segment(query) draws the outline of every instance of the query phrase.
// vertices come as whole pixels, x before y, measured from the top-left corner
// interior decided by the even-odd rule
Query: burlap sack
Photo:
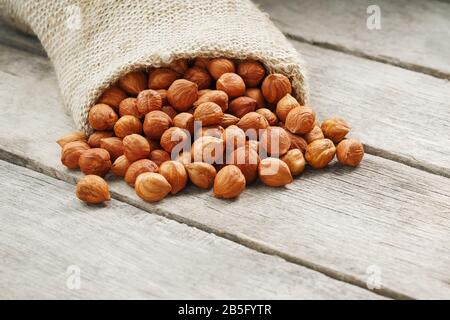
[[[71,110],[75,122],[79,128],[89,133],[90,129],[87,120],[88,111],[104,90],[121,76],[132,70],[163,66],[177,58],[210,57],[224,57],[241,59],[250,58],[262,61],[269,71],[283,73],[291,79],[296,98],[303,102],[307,99],[303,63],[298,53],[264,13],[248,0],[45,0],[0,0],[1,11],[5,18],[23,30],[31,30],[40,40],[55,68],[65,105]]]

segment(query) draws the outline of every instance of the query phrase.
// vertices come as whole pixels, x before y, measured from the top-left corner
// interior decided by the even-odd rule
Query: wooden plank
[[[286,188],[274,189],[258,185],[250,187],[235,201],[224,201],[213,198],[210,192],[202,192],[191,186],[176,197],[170,197],[157,204],[145,203],[135,195],[133,190],[121,181],[109,179],[115,197],[138,207],[227,238],[257,250],[280,256],[289,261],[318,270],[330,276],[364,287],[372,271],[377,270],[381,272],[382,286],[377,292],[393,297],[436,298],[450,298],[450,240],[450,188],[449,179],[377,157],[368,155],[361,167],[354,170],[335,165],[324,171],[310,171]],[[82,174],[67,170],[59,163],[59,147],[53,142],[63,134],[74,129],[70,116],[64,112],[56,90],[56,80],[52,72],[45,72],[45,59],[10,49],[14,54],[14,59],[0,58],[0,77],[1,107],[3,118],[8,119],[0,129],[0,157],[73,183]]]
[[[442,78],[450,79],[450,42],[445,39],[450,39],[450,4],[439,1],[404,0],[400,1],[379,0],[375,2],[367,0],[334,1],[330,0],[289,0],[285,1],[253,0],[259,5],[261,9],[269,13],[271,18],[284,33],[296,39],[321,46],[388,63]],[[374,15],[372,10],[368,15],[367,8],[371,5],[376,5],[380,8],[381,18],[381,29],[367,29],[367,18]]]
[[[33,171],[0,161],[0,226],[0,260],[0,299],[70,298],[97,299],[149,298],[208,299],[214,298],[305,299],[381,299],[382,297],[360,288],[330,278],[320,273],[285,261],[280,258],[262,254],[216,236],[146,212],[124,203],[113,200],[105,206],[88,206],[78,201],[73,192],[73,186]],[[79,269],[80,280],[79,287],[74,279]]]

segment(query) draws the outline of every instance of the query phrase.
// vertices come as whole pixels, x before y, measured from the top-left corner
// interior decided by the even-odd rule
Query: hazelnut
[[[182,112],[189,110],[198,97],[198,88],[196,83],[183,79],[178,79],[172,83],[167,92],[167,98],[170,105],[177,111]]]
[[[299,149],[304,153],[308,144],[304,138],[300,136],[289,132],[290,131],[285,130],[289,136],[289,137],[291,141],[291,149]]]
[[[96,104],[91,108],[89,112],[88,119],[89,124],[93,129],[98,130],[108,130],[113,128],[115,124],[118,119],[118,117],[114,110],[109,106],[105,104]]]
[[[139,175],[136,180],[135,187],[136,194],[144,200],[150,202],[154,202],[162,200],[171,190],[171,185],[161,174],[152,172],[147,172]]]
[[[160,167],[159,173],[164,176],[171,186],[171,194],[175,194],[184,189],[188,181],[188,175],[186,170],[181,162],[175,161],[165,161]]]
[[[323,122],[321,128],[324,136],[329,139],[333,141],[335,143],[337,143],[344,139],[344,138],[350,130],[351,128],[349,124],[343,119],[338,117],[328,119]]]
[[[258,155],[259,153],[259,142],[256,140],[247,140],[245,144],[246,147],[251,149],[255,151]]]
[[[116,136],[122,138],[129,135],[136,133],[136,134],[140,134],[142,131],[142,124],[140,120],[136,117],[131,115],[127,115],[123,116],[118,120],[114,126],[114,131]]]
[[[126,172],[131,164],[131,162],[124,156],[126,155],[121,155],[116,159],[112,165],[111,170],[115,175],[123,177],[125,176]]]
[[[229,112],[240,118],[241,118],[246,114],[250,112],[254,112],[257,107],[257,102],[253,99],[249,97],[243,96],[232,100],[229,106]]]
[[[130,98],[123,99],[119,105],[119,115],[122,117],[126,115],[129,115],[137,117],[141,117],[141,115],[137,107],[137,99],[135,98],[130,97]]]
[[[263,82],[261,87],[262,93],[266,101],[273,104],[277,103],[277,102],[287,94],[291,94],[292,90],[291,84],[288,78],[281,74],[271,74],[265,78]]]
[[[207,189],[211,188],[214,182],[216,175],[216,169],[210,164],[203,162],[193,162],[184,165],[188,173],[190,179],[192,183],[198,187],[203,189]]]
[[[123,155],[123,146],[122,139],[121,139],[117,137],[108,137],[110,138],[105,138],[101,140],[100,145],[101,148],[107,150],[110,155],[110,159],[111,157],[112,161],[116,160],[119,156]]]
[[[238,123],[240,119],[239,118],[225,112],[222,120],[220,124],[221,126],[225,128],[231,125],[234,125]]]
[[[169,153],[164,150],[160,149],[157,149],[150,152],[149,159],[156,163],[159,166],[161,166],[161,164],[172,159]]]
[[[323,139],[324,139],[324,136],[322,131],[320,127],[316,125],[315,125],[313,129],[311,131],[304,135],[304,138],[308,144],[316,140]]]
[[[170,153],[173,151],[177,154],[183,149],[184,149],[189,145],[190,141],[190,137],[188,132],[182,129],[175,127],[171,127],[162,134],[160,141],[161,147],[166,151]]]
[[[103,202],[111,200],[109,189],[108,185],[104,179],[96,175],[86,175],[77,183],[76,188],[76,194],[79,199],[85,202],[93,204],[98,204]]]
[[[206,102],[213,102],[217,104],[221,107],[222,111],[226,111],[228,108],[228,96],[225,92],[218,90],[211,90],[199,96],[198,100],[194,103],[194,107],[196,107]]]
[[[235,67],[233,61],[230,60],[225,58],[217,58],[209,61],[207,68],[212,77],[216,80],[218,80],[223,74],[228,73],[234,73],[235,71]]]
[[[283,98],[279,100],[276,106],[276,114],[280,120],[280,121],[285,122],[288,114],[291,110],[297,107],[300,107],[300,105],[296,99],[292,96],[290,94],[286,94]]]
[[[208,65],[210,60],[208,58],[198,57],[194,60],[194,66],[199,68],[206,69]]]
[[[352,166],[357,166],[362,160],[364,156],[364,148],[362,144],[358,140],[354,139],[347,139],[342,141],[337,145],[336,152],[337,158],[339,162],[345,165]]]
[[[287,164],[283,161],[277,158],[273,158],[269,157],[260,161],[258,169],[260,180],[265,184],[269,186],[278,187],[283,186],[292,182],[293,180],[290,170]]]
[[[197,137],[209,136],[218,138],[223,139],[224,128],[220,126],[209,126],[207,127],[201,127],[200,131],[195,133],[199,136]]]
[[[273,157],[278,157],[284,155],[289,149],[291,144],[290,137],[284,129],[280,127],[269,127],[262,131],[260,137],[260,147],[269,155]]]
[[[202,126],[206,126],[219,124],[223,118],[223,114],[222,110],[220,106],[212,102],[205,102],[197,107],[194,112],[193,116],[195,121],[200,121]]]
[[[131,163],[126,171],[124,178],[125,182],[129,184],[130,186],[134,186],[137,177],[141,174],[147,172],[158,172],[158,166],[152,161],[148,159],[142,159],[135,162]]]
[[[178,114],[174,117],[173,122],[174,126],[188,131],[191,135],[194,133],[194,116],[189,113],[183,112]]]
[[[147,158],[150,153],[150,146],[148,141],[142,136],[138,134],[133,134],[126,136],[123,140],[123,148],[124,154],[131,163],[138,160]]]
[[[289,168],[290,171],[293,176],[301,174],[304,170],[305,166],[305,160],[302,151],[298,149],[291,149],[280,159],[285,162]]]
[[[277,116],[270,110],[266,108],[259,108],[261,109],[257,109],[256,112],[264,116],[268,122],[269,125],[272,126],[276,126],[278,123],[279,122]]]
[[[137,99],[137,108],[141,116],[145,115],[150,112],[152,111],[159,110],[162,108],[162,99],[158,92],[154,90],[150,89],[142,91],[138,94]]]
[[[150,111],[145,117],[143,125],[143,129],[146,136],[150,139],[157,139],[159,140],[164,132],[171,127],[173,123],[171,118],[165,113],[161,111]]]
[[[237,73],[241,76],[245,83],[246,87],[257,87],[264,77],[266,71],[264,67],[260,62],[252,60],[248,60],[240,63],[239,64],[237,69]]]
[[[169,67],[175,71],[180,74],[184,74],[189,67],[187,59],[177,59],[169,64]]]
[[[79,165],[80,169],[84,174],[89,175],[94,175],[103,176],[111,169],[111,164],[110,155],[107,150],[100,148],[93,148],[84,151],[79,158]]]
[[[229,158],[226,163],[237,165],[236,166],[240,169],[244,176],[247,184],[251,183],[256,179],[258,172],[258,167],[260,160],[257,149],[250,144],[246,145],[238,148],[230,153]]]
[[[291,132],[295,134],[305,134],[309,132],[314,128],[315,122],[315,115],[312,109],[308,107],[300,106],[302,107],[297,107],[291,110],[287,115],[286,120],[285,127]]]
[[[171,69],[165,68],[159,68],[161,69],[157,69],[150,73],[148,80],[148,88],[155,90],[164,89],[166,89],[170,87],[170,86],[179,76],[177,72]]]
[[[90,149],[90,147],[86,142],[82,141],[73,141],[65,144],[61,152],[61,163],[70,169],[75,169],[79,167],[79,158],[83,152],[89,149]]]
[[[104,91],[100,98],[99,98],[97,103],[102,104],[106,104],[112,107],[117,110],[118,109],[121,102],[122,101],[127,98],[127,96],[126,92],[121,89],[118,86],[114,85]]]
[[[192,157],[191,152],[187,151],[182,151],[176,159],[175,161],[177,161],[185,165],[192,162]]]
[[[191,150],[194,162],[198,162],[201,161],[212,164],[213,163],[223,163],[224,146],[224,142],[222,139],[210,136],[203,136],[194,141],[193,145]]]
[[[165,106],[169,104],[168,102],[167,95],[167,90],[163,89],[157,89],[159,90],[155,90],[160,94],[162,101],[162,105]]]
[[[257,109],[260,108],[264,108],[265,106],[265,101],[261,91],[259,88],[247,88],[245,94],[245,96],[249,97],[253,99],[257,102]]]
[[[244,115],[237,124],[238,127],[245,131],[247,136],[252,139],[256,141],[259,131],[259,130],[264,129],[268,127],[268,123],[265,117],[255,112],[251,112]]]
[[[237,97],[241,96],[245,94],[245,84],[243,80],[240,76],[235,73],[224,73],[224,74],[220,76],[216,83],[216,89],[219,90],[223,91],[231,98]]]
[[[199,90],[198,93],[198,98],[199,98],[205,94],[212,91],[216,91],[218,90],[206,89],[201,89],[203,90]]]
[[[105,138],[113,137],[114,133],[110,131],[96,131],[89,136],[88,143],[92,148],[99,148],[101,143],[101,141],[104,137]]]
[[[201,68],[196,67],[192,67],[185,72],[183,76],[184,79],[191,81],[197,84],[199,90],[209,88],[212,82],[212,79],[208,72]]]
[[[336,152],[336,149],[332,141],[328,139],[319,139],[321,140],[316,140],[307,146],[305,156],[306,161],[315,169],[319,169],[323,168],[329,164],[332,160]]]
[[[226,199],[235,198],[245,189],[246,181],[244,176],[239,168],[233,165],[227,165],[220,170],[217,174],[214,181],[214,196],[218,198],[222,198]]]
[[[61,138],[56,141],[60,146],[62,149],[67,143],[77,141],[87,142],[84,132],[78,131],[80,132],[74,132],[67,134]]]
[[[168,105],[166,105],[161,108],[161,111],[165,113],[173,120],[176,115],[178,114],[176,110],[172,107]]]
[[[226,147],[226,152],[230,152],[236,148],[244,146],[246,141],[246,137],[245,133],[242,129],[235,125],[231,125],[224,130],[223,137],[224,142]]]
[[[126,92],[131,95],[135,96],[139,94],[139,93],[147,88],[147,77],[145,73],[141,71],[135,71],[127,74],[121,78],[120,77],[119,83],[120,87]]]

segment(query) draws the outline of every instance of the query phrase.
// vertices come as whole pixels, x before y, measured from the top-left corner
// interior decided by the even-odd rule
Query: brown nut
[[[87,140],[84,132],[80,131],[76,132],[72,132],[64,136],[56,141],[60,146],[62,149],[67,143],[77,141],[87,142]]]
[[[171,69],[165,68],[158,68],[160,69],[156,69],[150,73],[148,80],[148,88],[155,90],[164,89],[166,89],[170,87],[170,86],[175,80],[179,78],[179,74],[175,71]]]
[[[174,61],[173,61],[169,64],[169,68],[170,68],[176,71],[177,73],[182,74],[186,72],[186,71],[189,67],[188,60],[186,59],[178,59]]]
[[[199,90],[198,93],[198,98],[202,97],[203,95],[212,91],[216,91],[217,90],[207,89],[201,89],[203,90]]]
[[[240,119],[239,118],[225,112],[222,120],[220,124],[221,126],[225,128],[231,125],[234,125],[238,123]]]
[[[84,174],[89,175],[93,175],[104,176],[110,170],[111,166],[111,160],[110,155],[107,150],[100,148],[94,148],[83,151],[79,158],[79,165],[80,169]]]
[[[319,139],[321,140],[316,140],[307,146],[305,156],[306,161],[315,169],[319,169],[323,168],[329,164],[332,160],[336,152],[336,149],[332,141],[328,139]]]
[[[290,170],[287,164],[283,161],[277,158],[270,158],[270,157],[260,161],[258,169],[259,177],[263,183],[269,186],[278,187],[283,186],[292,182],[293,180]]]
[[[130,98],[123,99],[119,105],[119,115],[122,117],[126,115],[131,115],[140,118],[141,116],[137,107],[137,99],[135,98],[130,97]]]
[[[336,152],[337,158],[339,162],[345,165],[356,167],[361,162],[364,156],[364,148],[362,144],[358,140],[350,138],[351,139],[346,139],[342,141],[337,145]]]
[[[295,134],[305,134],[309,132],[314,128],[315,122],[315,114],[311,108],[302,106],[301,107],[297,107],[293,109],[289,112],[287,116],[285,125],[286,129]]]
[[[154,202],[162,200],[171,190],[171,185],[161,174],[152,172],[147,172],[139,175],[136,180],[135,187],[136,194],[144,200],[150,202]]]
[[[125,182],[131,186],[134,186],[137,177],[141,174],[147,172],[158,172],[158,166],[152,161],[148,159],[142,159],[135,162],[131,163],[127,170],[126,171],[124,178]]]
[[[244,96],[233,99],[229,105],[229,112],[233,114],[237,117],[241,118],[246,114],[250,112],[254,112],[257,107],[257,102],[253,99],[249,97]]]
[[[167,90],[163,89],[157,89],[159,90],[155,90],[160,94],[162,101],[162,105],[164,106],[168,105],[167,94]]]
[[[210,60],[207,58],[201,57],[197,57],[198,58],[195,58],[193,66],[201,68],[206,69],[208,65]]]
[[[131,163],[125,156],[126,155],[121,155],[116,159],[112,165],[111,170],[115,175],[119,176],[124,177]]]
[[[172,119],[165,113],[161,111],[150,111],[145,117],[143,125],[143,129],[145,134],[149,139],[158,140],[160,139],[163,133],[173,125]]]
[[[207,68],[212,77],[216,80],[218,80],[223,74],[228,73],[234,73],[235,71],[235,67],[233,61],[230,60],[225,58],[217,58],[209,61]]]
[[[114,110],[109,106],[105,104],[96,104],[91,108],[89,112],[88,119],[89,124],[93,129],[98,130],[108,130],[113,128],[115,124],[118,119],[118,117]]]
[[[250,142],[249,144],[242,147],[237,148],[236,150],[232,151],[227,160],[227,163],[236,165],[240,169],[244,176],[247,184],[251,183],[257,178],[258,172],[258,166],[260,161],[260,157],[259,157],[257,148],[253,147]]]
[[[278,124],[279,121],[278,120],[277,116],[270,110],[266,108],[259,108],[261,109],[257,109],[256,112],[264,116],[268,122],[268,123],[270,126],[274,126]]]
[[[343,119],[338,117],[328,119],[323,122],[321,128],[324,136],[329,139],[333,141],[335,143],[337,143],[344,139],[344,138],[350,130],[351,128],[349,124]]]
[[[265,68],[260,62],[252,60],[249,60],[240,62],[237,69],[237,73],[241,76],[245,83],[246,87],[257,87],[264,77],[266,72]]]
[[[291,133],[290,132],[286,130],[286,131],[290,138],[291,142],[291,149],[300,149],[304,154],[306,150],[306,148],[308,144],[304,138],[298,135]]]
[[[137,108],[141,116],[143,116],[152,111],[159,110],[162,108],[162,99],[158,92],[154,90],[150,89],[142,91],[138,94],[137,99]]]
[[[96,175],[86,175],[77,183],[76,188],[76,196],[81,200],[88,203],[96,204],[111,200],[111,198],[108,185],[104,179]]]
[[[171,127],[162,134],[160,141],[161,147],[166,151],[172,154],[172,150],[176,154],[177,154],[188,146],[190,142],[190,137],[188,132],[180,128],[175,127]]]
[[[238,74],[234,73],[225,73],[219,77],[216,83],[216,89],[223,91],[230,97],[228,98],[233,98],[241,96],[245,94],[245,88],[246,90],[245,84],[242,78]]]
[[[105,138],[101,140],[100,144],[100,148],[104,149],[109,152],[111,160],[113,161],[115,160],[122,155],[123,155],[123,146],[122,139],[121,139],[117,137],[108,137],[110,138]]]
[[[183,112],[178,114],[174,117],[173,122],[174,126],[188,131],[191,135],[194,133],[194,116],[189,113]]]
[[[112,107],[116,110],[118,109],[121,102],[122,101],[127,98],[127,95],[125,91],[124,91],[119,87],[115,85],[114,85],[104,91],[100,98],[99,98],[97,103],[106,104]]]
[[[116,136],[120,138],[124,138],[126,136],[133,134],[140,134],[142,131],[142,125],[141,121],[137,117],[130,115],[126,115],[119,118],[119,119],[114,126],[114,131]]]
[[[261,91],[259,88],[247,88],[245,94],[245,96],[249,97],[253,99],[257,102],[257,109],[266,107],[265,106],[265,101]]]
[[[239,168],[233,165],[227,165],[220,170],[217,174],[214,181],[214,196],[218,198],[222,198],[227,199],[236,198],[244,190],[246,185],[246,181],[244,176]]]
[[[269,155],[273,157],[279,157],[285,154],[289,149],[291,145],[291,141],[287,131],[280,127],[268,127],[267,129],[263,130],[260,135],[260,148],[266,152]]]
[[[168,105],[166,105],[161,108],[161,111],[165,113],[173,120],[174,118],[178,113],[174,108]]]
[[[299,149],[291,149],[280,159],[285,162],[288,166],[290,171],[293,176],[301,174],[304,170],[306,164],[302,151]]]
[[[223,137],[227,153],[237,148],[244,146],[246,141],[246,137],[245,133],[242,129],[235,125],[231,125],[224,130]]]
[[[279,100],[276,106],[276,114],[280,120],[280,121],[285,122],[288,114],[291,110],[297,107],[300,107],[300,105],[296,99],[292,96],[288,94]]]
[[[205,89],[209,88],[212,82],[212,78],[211,77],[207,71],[201,68],[197,67],[192,67],[185,72],[183,76],[184,79],[188,80],[197,84],[199,90]]]
[[[196,139],[200,137],[209,136],[215,137],[218,138],[223,139],[224,128],[220,126],[210,126],[206,127],[201,127],[201,129],[195,133],[198,135],[194,137]]]
[[[159,166],[161,166],[161,164],[167,161],[171,160],[171,155],[166,151],[161,149],[157,149],[150,152],[149,159],[156,163]]]
[[[150,153],[150,145],[148,141],[142,136],[138,134],[131,134],[133,135],[126,136],[123,140],[123,148],[124,154],[131,163],[138,160],[147,158]]]
[[[209,91],[199,96],[198,100],[194,103],[194,107],[196,107],[206,102],[213,102],[219,105],[222,109],[222,111],[226,111],[228,108],[228,96],[225,92],[218,90],[209,90]]]
[[[315,125],[313,129],[308,133],[303,136],[304,138],[307,142],[309,144],[316,140],[324,139],[325,138],[321,129],[319,126]]]
[[[178,156],[175,161],[177,161],[185,165],[192,162],[192,157],[191,152],[187,151],[182,151]]]
[[[237,124],[238,127],[245,131],[247,136],[251,139],[256,140],[258,139],[259,131],[268,127],[269,126],[267,121],[266,118],[258,113],[255,112],[251,112],[244,115]]]
[[[211,102],[205,102],[197,107],[194,112],[193,116],[195,121],[200,121],[202,126],[207,126],[220,124],[223,118],[223,113],[221,107],[215,103]]]
[[[189,110],[192,106],[194,102],[198,99],[198,87],[196,83],[183,79],[178,79],[172,83],[167,92],[167,98],[169,103],[173,108],[179,112],[183,112]]]
[[[275,104],[287,94],[291,94],[292,90],[291,84],[288,78],[281,74],[271,74],[265,78],[263,82],[261,87],[262,93],[266,101],[272,104]]]
[[[191,151],[193,158],[194,162],[199,162],[201,161],[212,164],[213,163],[220,163],[218,164],[224,163],[223,159],[224,153],[224,142],[222,139],[210,136],[203,136],[194,141]]]
[[[202,162],[193,162],[184,165],[188,173],[190,179],[192,183],[198,187],[203,189],[207,189],[211,188],[214,182],[216,175],[216,169],[210,164]]]
[[[65,144],[61,151],[61,163],[70,169],[75,169],[79,167],[79,158],[83,152],[89,149],[90,149],[90,147],[86,142],[82,141],[72,141],[74,142],[69,142]]]
[[[96,148],[100,147],[101,139],[106,138],[113,137],[114,135],[115,134],[111,131],[96,131],[89,136],[88,143],[92,148]]]
[[[126,92],[131,95],[135,96],[139,94],[139,93],[147,88],[147,76],[144,72],[140,71],[135,71],[127,74],[121,78],[120,77],[119,83],[120,87]]]
[[[160,167],[159,173],[164,176],[171,186],[171,194],[175,194],[184,189],[188,181],[188,175],[186,170],[181,162],[175,161],[165,161]]]

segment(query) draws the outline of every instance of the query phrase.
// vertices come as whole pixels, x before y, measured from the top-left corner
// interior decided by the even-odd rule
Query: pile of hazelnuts
[[[343,118],[334,117],[319,123],[312,108],[301,104],[294,96],[290,80],[283,74],[269,74],[260,62],[252,60],[235,61],[227,58],[197,58],[192,60],[177,60],[165,67],[135,71],[127,74],[104,92],[89,112],[88,121],[94,132],[87,137],[83,132],[73,132],[61,138],[57,143],[62,147],[61,163],[71,169],[79,169],[86,175],[78,182],[76,191],[78,198],[89,203],[100,203],[110,199],[109,189],[104,177],[112,174],[123,178],[144,201],[158,201],[170,194],[176,194],[186,187],[189,181],[197,187],[205,189],[213,188],[214,195],[219,198],[235,198],[250,184],[258,179],[268,186],[280,187],[293,182],[293,177],[301,174],[307,164],[315,169],[325,168],[337,154],[337,161],[344,165],[357,166],[364,156],[363,145],[355,139],[345,138],[351,128]]]

